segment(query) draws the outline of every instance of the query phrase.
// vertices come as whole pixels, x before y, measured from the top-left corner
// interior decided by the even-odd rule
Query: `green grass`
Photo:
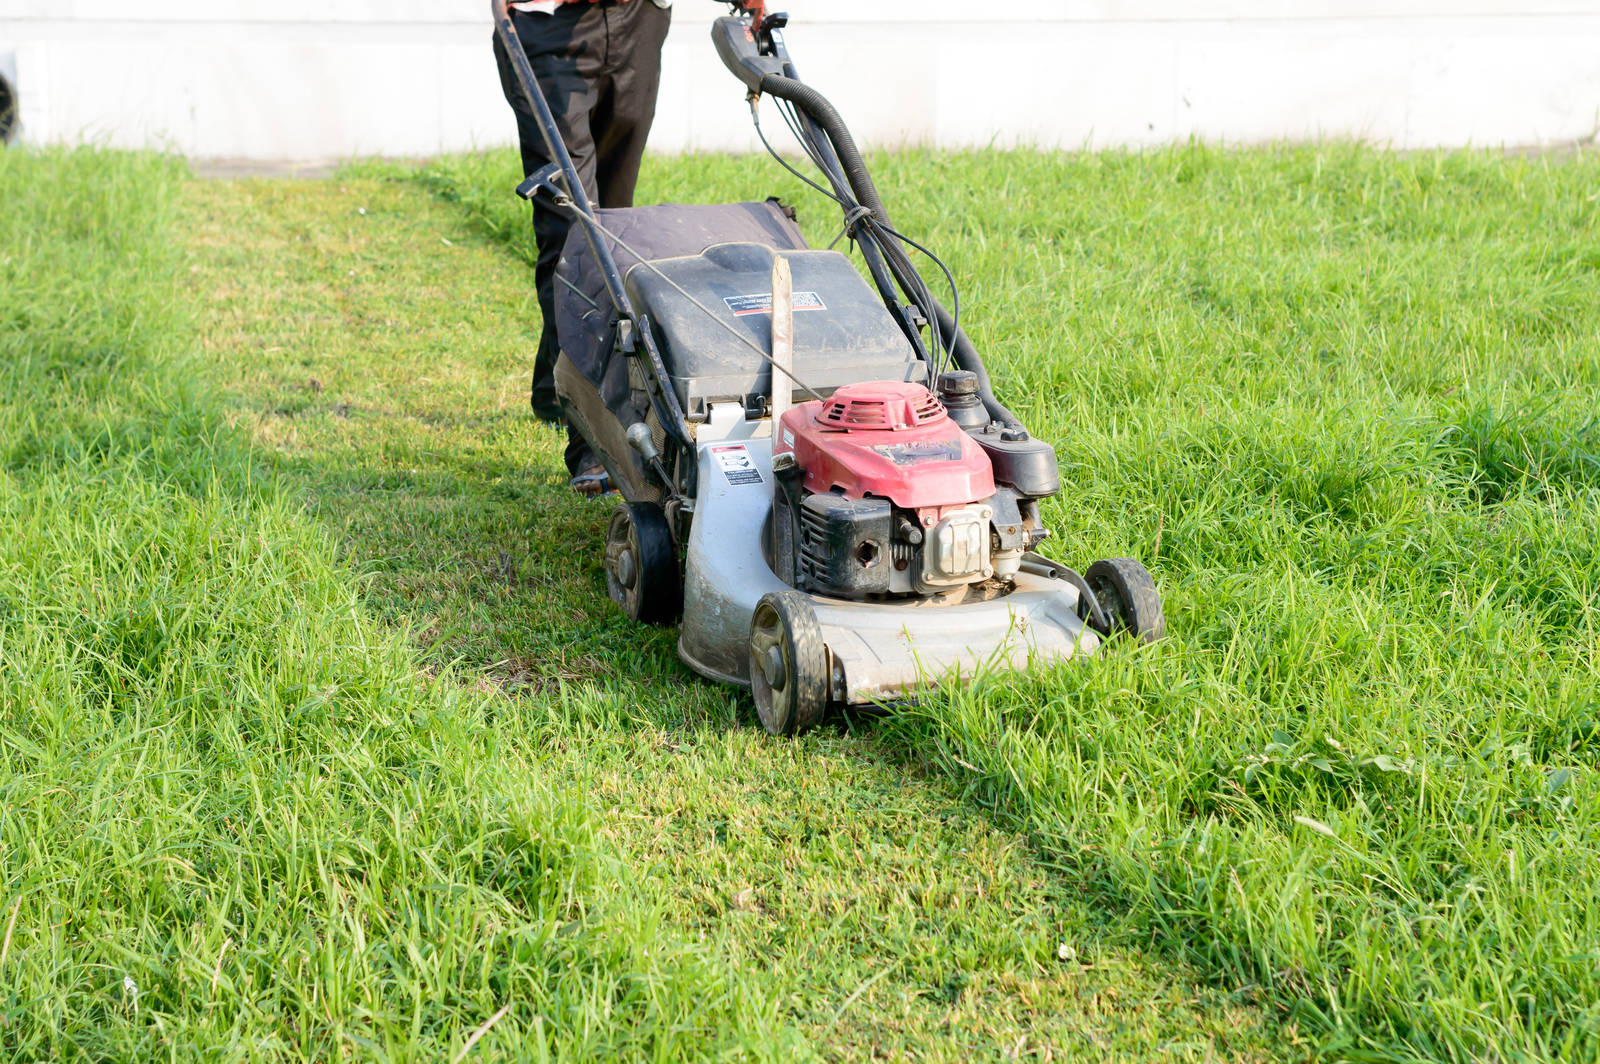
[[[413,635],[427,669],[447,667],[537,730],[542,769],[581,791],[668,923],[736,964],[740,982],[761,1000],[776,1001],[801,1038],[827,1059],[999,1059],[1014,1049],[1038,1059],[1080,1052],[1124,1058],[1261,1058],[1274,1037],[1262,1015],[1225,989],[1197,985],[1193,973],[1140,951],[1075,893],[1076,884],[1042,867],[1019,837],[872,735],[828,729],[797,744],[767,741],[744,698],[691,677],[675,660],[675,633],[629,627],[605,596],[597,549],[610,506],[579,501],[565,486],[560,434],[533,424],[525,403],[537,316],[526,267],[426,187],[348,175],[332,182],[199,183],[190,187],[186,218],[208,375],[226,386],[229,418],[275,463],[286,489],[316,511],[367,576],[367,608]]]
[[[559,435],[532,425],[523,405],[531,307],[526,269],[424,191],[380,181],[199,184],[158,158],[89,152],[3,155],[1,501],[9,533],[0,544],[0,870],[0,1043],[12,1059],[455,1059],[474,1030],[500,1016],[467,1059],[1001,1059],[1002,1054],[1264,1058],[1276,1037],[1257,1010],[1132,947],[1006,829],[872,739],[834,731],[794,745],[767,742],[738,698],[682,674],[665,635],[628,629],[599,595],[592,549],[606,510],[571,499],[559,471]]]
[[[1596,759],[1600,360],[1600,167],[1467,153],[1403,157],[1347,146],[1222,152],[1193,146],[1133,154],[901,154],[873,164],[898,226],[941,252],[963,282],[964,317],[1018,412],[1059,448],[1071,490],[1046,508],[1063,561],[1131,553],[1149,562],[1167,598],[1169,641],[1058,670],[990,677],[889,722],[851,721],[781,744],[760,735],[746,698],[692,678],[674,659],[673,633],[630,628],[604,600],[597,547],[607,512],[564,491],[557,432],[535,426],[524,404],[538,317],[526,264],[531,242],[508,151],[441,160],[418,171],[360,166],[329,182],[201,183],[146,155],[0,153],[0,506],[13,533],[0,542],[1,1043],[16,1057],[453,1058],[473,1029],[511,1005],[469,1058],[1204,1059],[1586,1059],[1600,1054]],[[828,207],[759,157],[649,159],[640,202],[785,196],[817,245],[837,231]]]
[[[1403,156],[1333,145],[1229,153],[1196,146],[1143,154],[907,154],[879,161],[880,185],[901,226],[945,253],[965,288],[971,331],[1038,432],[1058,440],[1070,489],[1047,510],[1065,560],[1129,553],[1150,560],[1167,595],[1171,641],[1080,668],[989,679],[893,723],[882,741],[927,755],[974,800],[1021,830],[1155,947],[1269,1003],[1337,1055],[1436,1059],[1593,1057],[1600,1042],[1595,785],[1597,518],[1600,513],[1599,170],[1591,159],[1551,163],[1475,153]],[[505,155],[441,162],[418,175],[526,256],[527,236],[500,190],[512,178]],[[688,159],[655,167],[641,199],[716,199],[730,187],[800,194],[759,160]],[[833,218],[814,198],[801,208],[810,235],[827,239]]]
[[[1381,1056],[1591,1058],[1600,1044],[1595,913],[1600,792],[1594,781],[1600,461],[1596,165],[1547,164],[1476,155],[1403,159],[1349,148],[1232,155],[1190,148],[1155,159],[1037,160],[1080,196],[1053,218],[1042,174],[995,219],[948,219],[942,245],[992,226],[1060,270],[1045,301],[1065,327],[1057,334],[1002,295],[984,306],[986,331],[1069,454],[1078,498],[1053,513],[1069,556],[1128,552],[1154,559],[1169,602],[1171,644],[1090,668],[995,682],[930,708],[904,727],[905,742],[936,744],[944,764],[1047,841],[1041,845],[1101,884],[1157,942],[1234,985],[1255,985],[1339,1050]],[[961,272],[987,278],[1006,271],[981,255]],[[1074,357],[1042,358],[1057,343]]]
[[[668,928],[608,839],[572,772],[555,778],[538,763],[544,731],[454,680],[421,673],[403,634],[373,621],[318,525],[226,425],[215,397],[194,381],[193,336],[171,216],[186,187],[179,167],[156,157],[80,152],[0,156],[0,516],[0,837],[4,848],[0,914],[0,1042],[10,1059],[448,1059],[502,1006],[512,1006],[488,1042],[497,1054],[527,1059],[785,1057],[789,1036],[771,997],[752,994],[712,946]]]

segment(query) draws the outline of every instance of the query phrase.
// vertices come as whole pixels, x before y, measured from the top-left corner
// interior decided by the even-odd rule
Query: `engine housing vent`
[[[837,389],[814,416],[816,423],[826,428],[852,430],[896,431],[921,427],[948,418],[944,407],[926,387],[912,383],[880,381],[847,385]]]

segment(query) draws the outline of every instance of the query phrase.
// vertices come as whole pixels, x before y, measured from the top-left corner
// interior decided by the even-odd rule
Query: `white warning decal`
[[[750,456],[744,444],[711,446],[711,451],[718,465],[732,486],[758,485],[764,482],[761,473]]]
[[[724,302],[736,316],[764,313],[772,313],[772,297],[770,293],[724,297]],[[816,292],[792,292],[792,309],[795,311],[827,309]]]

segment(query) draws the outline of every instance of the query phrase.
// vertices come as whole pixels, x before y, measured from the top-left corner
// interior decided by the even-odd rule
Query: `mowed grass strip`
[[[1266,1059],[1283,1048],[1269,1021],[1230,990],[1203,985],[1183,965],[1145,955],[1083,899],[1076,882],[1043,868],[1025,841],[910,757],[860,729],[828,728],[794,744],[766,739],[743,696],[690,676],[675,659],[675,632],[630,627],[604,595],[599,546],[611,505],[575,499],[560,463],[561,433],[535,425],[525,403],[538,320],[528,267],[427,187],[349,174],[330,181],[195,182],[185,189],[183,210],[207,376],[225,385],[226,414],[365,575],[367,609],[411,633],[429,669],[455,668],[528,738],[522,751],[554,786],[580,791],[665,924],[724,959],[754,1000],[778,1001],[782,1016],[823,1059],[1048,1060],[1085,1054],[1108,1059]],[[724,195],[738,196],[739,183],[724,173]]]
[[[978,803],[1027,832],[1133,933],[1275,1007],[1330,1054],[1365,1059],[1589,1059],[1600,1048],[1596,750],[1600,750],[1596,596],[1600,591],[1600,165],[1592,156],[1536,161],[1479,152],[1401,156],[1345,144],[1226,152],[1193,145],[1146,153],[907,153],[875,160],[879,185],[899,227],[941,252],[963,283],[964,320],[1002,382],[1006,400],[1059,447],[1068,487],[1046,510],[1058,534],[1046,550],[1074,564],[1125,553],[1148,561],[1167,595],[1169,641],[1077,667],[991,678],[898,719],[879,737],[886,747],[929,756]],[[639,202],[791,197],[815,245],[833,237],[837,212],[762,159],[686,158],[650,164]],[[526,258],[532,242],[519,204],[503,194],[518,175],[509,152],[437,161],[414,175]]]
[[[635,882],[576,778],[555,781],[539,765],[534,725],[448,678],[425,674],[402,632],[373,621],[321,525],[254,458],[196,372],[192,314],[172,212],[186,185],[181,163],[144,154],[0,152],[0,606],[0,1045],[9,1059],[455,1059],[474,1032],[495,1020],[474,1051],[482,1059],[790,1059],[797,1047],[775,999],[743,980],[707,944],[678,935]]]

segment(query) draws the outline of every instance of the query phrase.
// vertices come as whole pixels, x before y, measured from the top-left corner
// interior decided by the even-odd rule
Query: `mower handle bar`
[[[694,452],[693,438],[649,326],[634,311],[585,189],[510,18],[507,0],[491,0],[491,14],[522,91],[533,109],[548,155],[558,166],[577,219],[619,319],[631,322],[658,383],[651,397],[661,423],[690,454]],[[843,121],[825,98],[796,78],[786,77],[768,68],[751,87],[753,97],[764,91],[789,98],[830,149],[826,162],[844,172],[827,175],[839,186],[850,189],[872,212],[887,221],[887,214]],[[1020,427],[1020,422],[993,396],[981,358],[961,329],[952,338],[961,350],[954,352],[961,368],[977,371],[980,397],[995,419]],[[718,50],[726,65],[743,80],[756,71],[743,72],[718,35]],[[944,308],[935,302],[929,309],[936,321],[943,317]],[[763,5],[743,0],[745,8],[759,14]],[[886,285],[880,269],[872,270],[881,290]],[[784,55],[779,66],[794,72]]]

